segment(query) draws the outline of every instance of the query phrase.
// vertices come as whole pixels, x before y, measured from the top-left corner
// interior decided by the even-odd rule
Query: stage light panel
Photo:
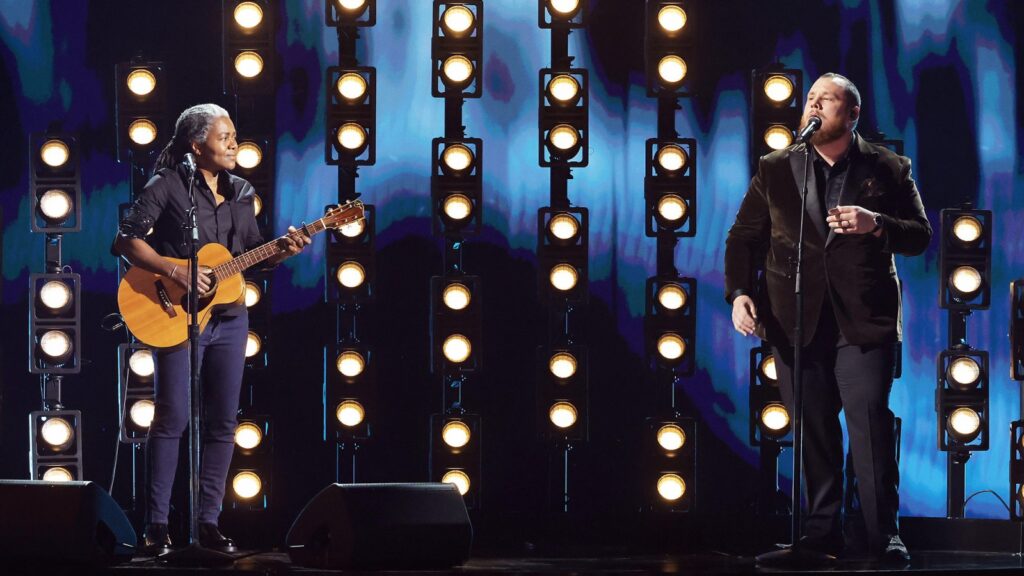
[[[940,213],[940,305],[943,309],[956,310],[975,310],[988,309],[991,302],[992,212],[987,210],[974,210],[968,205],[958,209],[943,209]]]
[[[82,429],[81,412],[68,410],[33,411],[29,416],[30,468],[32,480],[44,479],[47,471],[56,468],[62,468],[67,471],[67,475],[59,471],[50,472],[51,476],[49,480],[54,481],[53,476],[59,476],[61,481],[66,481],[69,474],[72,480],[80,480],[82,472],[81,433]]]
[[[692,139],[648,139],[646,145],[647,151],[645,180],[646,222],[645,234],[649,237],[656,237],[662,234],[670,234],[674,237],[690,237],[696,235],[696,141]]]
[[[450,1],[446,0],[433,0],[433,29],[431,46],[432,58],[432,96],[447,98],[473,98],[481,96],[482,90],[483,4],[481,0]]]

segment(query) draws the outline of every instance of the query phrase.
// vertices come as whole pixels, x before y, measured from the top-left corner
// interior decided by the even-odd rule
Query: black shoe
[[[822,554],[833,557],[838,557],[843,553],[844,547],[844,542],[842,537],[821,537],[803,536],[800,540],[800,547],[806,550]]]
[[[906,564],[910,562],[910,556],[908,551],[901,539],[899,535],[891,535],[881,557],[884,562],[896,564]]]
[[[139,551],[143,554],[149,556],[158,556],[171,551],[172,542],[169,536],[167,524],[150,523],[146,525],[144,532],[143,541]]]
[[[198,526],[198,539],[201,546],[208,549],[226,553],[234,553],[239,550],[232,539],[223,535],[219,530],[217,525],[210,523],[200,523]]]

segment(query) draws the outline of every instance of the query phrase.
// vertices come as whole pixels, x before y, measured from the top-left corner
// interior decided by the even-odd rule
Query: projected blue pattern
[[[821,47],[799,30],[779,34],[774,50],[783,64],[806,71],[805,82],[834,67],[841,72],[853,61],[865,62],[865,77],[855,77],[865,97],[864,111],[891,138],[903,138],[934,226],[940,209],[973,195],[979,207],[994,210],[997,235],[992,309],[969,319],[971,343],[992,353],[991,451],[974,454],[968,467],[968,493],[987,488],[1006,494],[1008,423],[1017,417],[1018,388],[1006,378],[1009,353],[1006,335],[1007,283],[1024,273],[1024,235],[1018,232],[1024,204],[1013,196],[1022,186],[1014,105],[1015,42],[999,24],[1009,16],[997,2],[992,13],[981,2],[898,1],[891,16],[875,1],[826,2],[843,10],[836,43]],[[767,62],[750,62],[746,69],[718,70],[708,117],[700,117],[686,101],[676,120],[679,134],[699,141],[699,236],[680,241],[675,256],[679,270],[699,278],[698,376],[681,385],[712,431],[752,464],[757,454],[747,444],[747,358],[753,342],[734,333],[722,295],[723,242],[749,180],[748,69]],[[591,210],[591,278],[594,296],[614,307],[620,330],[637,353],[642,353],[643,283],[654,270],[654,240],[644,236],[643,176],[645,139],[655,136],[655,103],[644,94],[642,71],[633,70],[627,87],[603,78],[587,33],[573,33],[569,44],[577,66],[591,69],[591,164],[574,172],[569,198]],[[535,0],[487,2],[484,95],[463,108],[467,134],[484,139],[485,224],[514,257],[532,259],[537,209],[548,202],[548,173],[537,165],[537,70],[549,63],[548,35],[537,27]],[[412,234],[428,236],[430,140],[443,134],[443,102],[430,97],[430,1],[380,2],[377,27],[363,32],[361,61],[378,68],[377,165],[362,169],[357,187],[376,208],[380,248]],[[86,3],[61,3],[59,12],[47,1],[0,0],[0,51],[10,84],[16,87],[16,115],[24,133],[43,130],[52,119],[64,119],[66,130],[110,130],[113,103],[105,100],[99,87],[109,81],[108,70],[91,68],[85,60]],[[322,0],[285,1],[278,40],[283,69],[307,74],[311,105],[295,107],[283,89],[278,97],[276,230],[311,218],[336,199],[336,172],[323,163],[324,116],[323,69],[337,62],[335,31],[324,27]],[[905,285],[904,377],[893,386],[892,408],[903,420],[901,508],[906,515],[943,515],[945,455],[935,450],[934,359],[945,346],[945,316],[937,308],[937,243],[925,256],[896,260]],[[67,243],[66,257],[91,291],[113,291],[115,264],[107,253],[119,203],[128,198],[127,169],[114,163],[110,150],[87,149],[82,164],[85,201],[83,232]],[[14,180],[8,175],[0,200],[5,211],[3,277],[9,302],[25,298],[26,277],[42,260],[42,242],[28,233],[27,160]],[[943,127],[924,123],[918,107],[923,99],[942,99],[945,93],[921,94],[922,75],[952,70],[959,83],[948,88],[963,94],[962,109],[948,109],[948,115],[965,117],[974,149],[952,141],[941,147]],[[286,262],[294,297],[274,299],[275,312],[297,310],[320,298],[323,243],[316,242],[310,256]],[[946,190],[943,176],[918,168],[954,164],[973,154],[979,177],[964,190]],[[1005,517],[996,499],[980,497],[967,507],[970,516]],[[867,46],[856,42],[857,34],[867,34]]]

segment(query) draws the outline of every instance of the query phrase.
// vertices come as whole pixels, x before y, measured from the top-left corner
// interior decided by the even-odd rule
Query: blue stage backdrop
[[[994,212],[993,307],[969,318],[969,342],[991,353],[991,449],[970,458],[966,488],[1007,494],[1009,422],[1020,417],[1018,386],[1009,379],[1008,283],[1024,274],[1022,175],[1019,49],[1022,13],[1010,1],[898,0],[826,0],[819,2],[707,0],[687,23],[700,29],[698,52],[690,67],[699,78],[700,95],[683,101],[677,121],[679,134],[698,140],[698,236],[678,242],[676,266],[699,280],[697,374],[681,383],[685,407],[703,426],[704,491],[717,501],[730,499],[714,490],[739,489],[758,457],[746,439],[749,340],[734,333],[723,297],[724,240],[749,181],[749,70],[776,61],[804,71],[805,86],[827,70],[844,73],[857,82],[864,97],[862,125],[903,140],[937,237],[939,210],[968,200]],[[4,126],[0,197],[3,213],[3,391],[0,477],[27,477],[26,414],[38,404],[36,378],[28,374],[25,359],[28,274],[43,268],[42,237],[29,232],[28,136],[56,121],[82,141],[83,232],[64,236],[65,261],[83,277],[86,369],[65,384],[68,407],[83,410],[87,429],[86,475],[106,483],[116,434],[116,336],[101,332],[97,319],[112,311],[117,266],[108,249],[117,224],[117,205],[129,198],[127,167],[114,161],[113,65],[142,49],[150,58],[167,62],[173,113],[202,100],[220,101],[219,1],[0,1],[0,125]],[[644,236],[644,141],[656,134],[656,103],[644,94],[642,0],[594,0],[592,25],[569,39],[576,66],[591,69],[590,167],[573,171],[569,198],[591,210],[590,269],[595,348],[614,351],[620,368],[593,385],[593,440],[584,461],[592,471],[629,484],[628,471],[613,472],[649,408],[641,363],[644,280],[655,271],[655,241]],[[407,312],[409,333],[394,337],[394,361],[426,354],[427,276],[438,272],[438,240],[429,237],[430,140],[443,134],[443,102],[430,97],[430,1],[378,0],[377,26],[363,31],[361,61],[378,68],[377,164],[360,170],[357,188],[377,209],[380,258],[397,272],[381,279],[380,315],[401,331],[404,323],[387,310]],[[534,287],[537,208],[548,203],[548,172],[537,165],[537,71],[550,63],[549,35],[537,27],[537,0],[486,0],[484,97],[463,107],[468,135],[482,138],[486,147],[484,179],[485,233],[469,243],[470,271],[483,274],[491,306],[526,307],[537,320],[535,296],[519,296],[510,286]],[[276,98],[276,231],[312,218],[337,197],[337,172],[324,164],[324,68],[338,63],[335,30],[325,27],[323,0],[286,0],[276,6],[280,68]],[[903,419],[901,511],[912,516],[945,514],[945,455],[936,450],[935,359],[946,342],[946,315],[938,309],[938,239],[922,257],[896,260],[905,288],[903,376],[892,389],[892,409]],[[484,450],[490,501],[501,506],[502,490],[526,500],[514,460],[530,452],[513,444],[533,442],[531,427],[511,423],[532,416],[532,366],[512,383],[495,368],[473,384],[481,389],[475,408],[492,423]],[[276,274],[274,314],[290,327],[322,316],[324,242],[321,238],[306,255],[289,260]],[[288,439],[307,453],[333,458],[313,426],[302,427],[297,412],[318,413],[319,342],[309,342],[312,369],[270,357],[288,391],[278,391],[281,421],[295,423]],[[404,372],[410,381],[382,382],[394,411],[413,420],[399,428],[423,437],[427,415],[440,405],[423,361]],[[379,467],[403,480],[424,480],[426,442],[383,431],[379,448],[409,462]],[[484,327],[492,355],[511,350],[528,363],[542,330],[524,324]],[[1007,517],[998,500],[983,494],[968,504],[969,517]],[[279,444],[279,470],[296,464]],[[332,482],[333,474],[321,474],[312,484]]]

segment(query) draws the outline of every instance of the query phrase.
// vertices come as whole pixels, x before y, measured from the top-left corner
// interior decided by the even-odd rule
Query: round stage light
[[[667,360],[676,360],[680,358],[685,354],[686,346],[684,339],[677,334],[673,333],[666,333],[659,337],[657,344],[657,348],[660,355]]]
[[[362,150],[366,144],[367,138],[367,133],[364,127],[357,123],[345,123],[337,130],[337,141],[346,152],[355,153]]]
[[[665,310],[676,311],[684,307],[687,301],[687,294],[681,285],[674,283],[668,283],[661,286],[657,292],[657,300],[660,306]]]
[[[568,379],[575,375],[577,368],[577,360],[572,354],[565,352],[560,352],[553,355],[549,361],[549,369],[552,375],[560,379]]]
[[[63,166],[69,160],[70,154],[70,150],[67,144],[61,140],[57,139],[47,140],[40,148],[40,156],[45,165],[55,168]]]
[[[795,87],[791,79],[784,75],[771,75],[765,81],[763,85],[763,90],[766,97],[773,102],[777,104],[783,104],[789,102],[793,96]]]
[[[363,422],[365,415],[365,411],[363,407],[360,403],[353,400],[347,400],[340,403],[336,410],[336,418],[343,426],[352,427],[359,425]]]
[[[549,102],[556,105],[563,106],[575,105],[578,102],[581,95],[581,88],[579,83],[575,77],[567,74],[560,74],[553,77],[548,83],[546,90]]]
[[[57,417],[53,417],[45,420],[40,429],[40,435],[45,443],[53,450],[60,451],[66,448],[70,445],[74,435],[74,430],[70,423],[63,418]]]
[[[471,215],[473,206],[471,200],[466,196],[462,194],[453,194],[446,197],[443,204],[443,211],[445,216],[450,220],[456,222],[461,222]]]
[[[972,246],[978,243],[982,236],[983,232],[983,226],[979,219],[971,215],[965,215],[957,218],[952,225],[952,229],[953,237],[962,245],[966,247]]]
[[[339,231],[346,238],[357,238],[362,235],[366,228],[365,219],[359,219],[340,226]]]
[[[551,270],[549,276],[550,284],[559,291],[566,292],[576,287],[578,280],[578,270],[570,264],[556,264]]]
[[[461,87],[468,84],[474,73],[474,66],[472,61],[467,57],[460,55],[454,55],[449,57],[444,61],[442,69],[443,77],[444,82],[453,87]]]
[[[682,224],[687,213],[687,204],[681,197],[675,194],[666,194],[658,200],[657,210],[659,217],[666,227],[673,228],[677,228]]]
[[[69,470],[63,467],[55,467],[47,468],[43,474],[42,479],[43,481],[52,482],[69,482],[74,480],[73,476]]]
[[[258,194],[254,194],[253,202],[254,208],[254,215],[259,216],[262,211],[262,200]]]
[[[675,85],[681,83],[685,77],[687,72],[687,67],[686,63],[681,57],[674,55],[669,55],[664,57],[659,61],[658,68],[658,74],[664,84],[671,85]]]
[[[152,72],[146,69],[135,69],[129,73],[126,79],[126,84],[130,92],[140,97],[148,95],[154,91],[156,86],[156,77]]]
[[[260,352],[262,345],[262,341],[259,335],[252,331],[249,331],[247,337],[245,352],[245,358],[251,358],[255,356]]]
[[[442,433],[443,442],[453,448],[462,448],[470,441],[471,435],[471,431],[468,425],[461,421],[449,421],[443,426]]]
[[[553,15],[556,15],[562,18],[568,19],[573,17],[580,7],[579,0],[548,0],[548,4]]]
[[[249,308],[257,304],[261,300],[262,292],[259,286],[254,281],[246,281],[245,286],[244,302],[246,307]]]
[[[73,202],[71,196],[66,191],[59,189],[48,189],[39,197],[38,204],[38,209],[40,213],[47,222],[51,224],[58,224],[64,222],[72,214],[73,208]]]
[[[955,296],[962,300],[969,300],[977,296],[981,289],[982,285],[982,276],[978,270],[971,266],[958,266],[952,273],[949,278],[949,284]]]
[[[264,62],[261,56],[257,53],[253,51],[243,51],[237,55],[234,61],[234,66],[237,73],[241,76],[247,78],[253,78],[259,75],[263,71]]]
[[[46,309],[52,314],[59,314],[67,310],[73,302],[73,293],[71,288],[67,283],[57,280],[50,280],[43,284],[38,293],[39,300]]]
[[[967,407],[959,407],[952,411],[948,418],[947,431],[958,441],[964,443],[969,442],[976,438],[980,433],[981,429],[981,420],[979,415],[974,409]]]
[[[129,413],[130,420],[138,427],[148,429],[151,425],[155,415],[155,405],[153,401],[148,399],[141,399],[134,402],[130,408]]]
[[[145,119],[138,119],[131,122],[128,129],[128,135],[130,140],[135,144],[139,146],[147,146],[157,139],[157,127],[152,121]]]
[[[761,361],[758,368],[761,374],[773,385],[777,385],[778,377],[776,359],[773,355],[769,354],[764,356]]]
[[[552,128],[548,133],[547,140],[549,145],[549,149],[565,157],[570,157],[575,155],[575,150],[580,146],[580,135],[576,128],[567,124],[560,124]]]
[[[675,33],[679,31],[686,25],[687,19],[687,14],[680,6],[674,5],[669,5],[661,8],[658,13],[658,20],[659,24],[663,30],[669,33]]]
[[[73,346],[69,334],[61,330],[48,330],[40,337],[39,346],[42,353],[52,362],[60,362],[65,360],[71,355]]]
[[[232,488],[236,496],[245,500],[254,498],[262,491],[262,482],[260,478],[256,473],[249,471],[244,471],[235,475],[232,481]]]
[[[684,480],[677,474],[664,474],[657,480],[657,490],[659,494],[664,500],[672,502],[679,500],[686,493],[686,485]]]
[[[263,437],[263,433],[261,427],[252,422],[242,422],[235,428],[234,439],[235,443],[241,448],[247,450],[251,450],[257,447],[261,444]]]
[[[445,10],[442,16],[442,27],[446,36],[457,37],[464,37],[470,33],[475,24],[475,16],[471,10],[463,5],[452,5]]]
[[[464,496],[469,490],[471,485],[469,476],[461,470],[448,470],[443,476],[441,480],[442,483],[447,483],[454,484],[457,488],[460,494]]]
[[[350,103],[357,103],[362,101],[366,95],[368,87],[367,81],[361,74],[350,72],[341,75],[335,84],[339,95],[346,101]]]
[[[780,150],[789,146],[793,143],[794,137],[792,131],[787,127],[780,125],[775,125],[768,128],[764,133],[764,142],[773,150]]]
[[[262,160],[262,150],[255,142],[243,142],[238,147],[236,153],[236,161],[239,166],[245,169],[250,170],[256,168]]]
[[[338,357],[336,363],[337,369],[344,377],[353,378],[359,376],[364,371],[366,362],[364,357],[358,352],[349,350],[341,353]]]
[[[242,28],[246,30],[251,30],[260,25],[263,19],[263,11],[261,7],[254,2],[242,2],[236,6],[233,13],[234,21]]]
[[[790,417],[787,410],[782,404],[776,403],[770,403],[761,410],[760,416],[760,420],[763,430],[772,437],[780,437],[788,433],[790,424]]]
[[[561,429],[565,429],[571,427],[576,423],[578,416],[577,408],[568,402],[556,402],[549,410],[549,418],[552,424]]]
[[[366,0],[336,0],[340,8],[347,11],[354,12],[359,11],[365,8],[366,4]]]
[[[981,368],[975,359],[967,356],[961,356],[952,360],[948,366],[947,371],[947,378],[952,387],[961,391],[968,391],[978,386],[981,374]]]
[[[686,443],[686,435],[680,426],[673,424],[667,424],[660,427],[657,433],[657,442],[664,450],[672,452],[680,449]]]
[[[359,287],[364,283],[366,275],[365,269],[360,263],[353,261],[346,261],[339,266],[336,273],[336,277],[339,284],[343,287],[349,289],[354,289]]]
[[[146,379],[152,377],[155,371],[155,363],[152,350],[148,349],[138,349],[133,351],[129,357],[128,362],[130,371],[138,377]]]
[[[573,215],[566,213],[560,213],[553,216],[548,223],[548,230],[551,237],[561,243],[570,243],[575,240],[580,228],[580,223]]]
[[[471,300],[471,292],[465,285],[456,282],[447,285],[444,289],[442,295],[442,299],[444,303],[449,309],[457,311],[465,309],[469,304]]]
[[[443,354],[448,361],[457,364],[465,362],[471,354],[472,347],[468,338],[460,334],[454,334],[447,337],[444,341],[442,347]]]
[[[688,154],[680,145],[670,144],[664,146],[659,149],[656,155],[657,167],[661,171],[668,174],[674,174],[681,171],[688,164]]]
[[[442,153],[442,168],[447,174],[458,176],[467,173],[473,164],[475,159],[473,152],[468,146],[461,144],[452,144],[445,147]]]

